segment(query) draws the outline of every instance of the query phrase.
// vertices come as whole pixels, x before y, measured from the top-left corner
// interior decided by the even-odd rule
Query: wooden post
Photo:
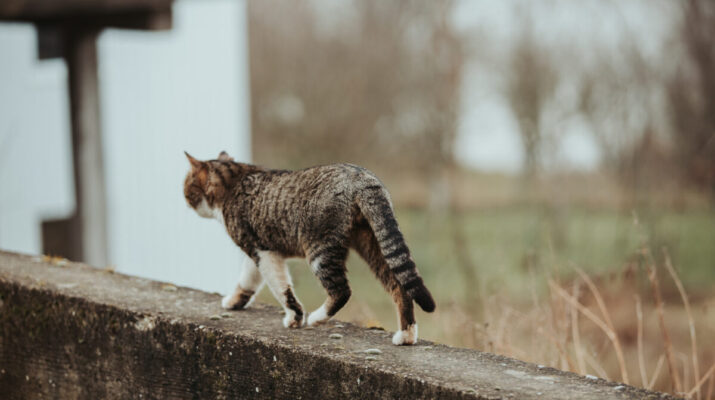
[[[58,254],[74,260],[80,260],[96,266],[102,266],[107,264],[106,192],[102,154],[97,53],[96,45],[99,29],[72,29],[64,33],[64,55],[68,71],[68,80],[70,103],[74,188],[76,207],[74,215],[66,220],[46,222],[43,227],[44,249],[46,253]]]
[[[73,230],[72,234],[81,239],[81,252],[82,260],[92,265],[101,266],[107,265],[106,185],[105,186],[101,139],[100,108],[98,78],[97,45],[98,30],[84,31],[80,30],[70,33],[67,38],[65,58],[68,67],[73,157],[73,172],[75,184],[76,212],[74,216]]]
[[[172,24],[171,0],[146,0],[147,4],[155,1],[156,6],[134,11],[111,13],[102,12],[95,16],[88,12],[84,15],[78,10],[78,15],[66,21],[44,20],[35,24],[38,28],[38,54],[41,59],[64,57],[67,66],[70,103],[72,143],[76,209],[74,215],[67,219],[42,221],[43,253],[62,256],[70,259],[83,261],[96,266],[106,265],[108,258],[106,195],[102,151],[98,78],[97,39],[103,27],[148,30],[169,30]],[[76,1],[87,7],[94,5],[105,6],[103,2]],[[0,21],[8,10],[0,0]],[[54,7],[54,3],[41,0],[37,0],[38,4]],[[126,5],[125,2],[110,2],[116,6]],[[18,11],[12,7],[9,12]]]

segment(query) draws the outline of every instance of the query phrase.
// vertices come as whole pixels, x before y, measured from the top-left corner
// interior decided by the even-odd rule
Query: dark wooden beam
[[[37,31],[37,40],[38,58],[42,60],[63,57],[65,52],[66,33],[79,28],[86,30],[100,30],[104,28],[110,28],[155,31],[172,29],[172,12],[171,7],[163,10],[132,12],[126,12],[109,15],[101,15],[94,18],[79,17],[57,18],[46,18],[34,21]]]
[[[50,19],[65,18],[82,18],[86,20],[92,19],[106,15],[111,15],[127,13],[150,13],[165,10],[171,8],[173,0],[1,0],[0,5],[0,20],[33,22]]]

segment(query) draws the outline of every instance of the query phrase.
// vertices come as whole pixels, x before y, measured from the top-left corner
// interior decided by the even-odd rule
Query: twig
[[[694,382],[698,382],[700,380],[699,367],[697,348],[696,334],[693,317],[691,312],[689,300],[681,281],[672,265],[669,254],[665,248],[663,248],[663,252],[665,260],[665,266],[675,283],[683,301],[688,319],[691,344],[691,349],[694,378]],[[696,391],[697,399],[701,400],[701,393],[698,386],[698,390]]]
[[[564,322],[565,305],[560,301],[552,296],[550,311],[551,311],[551,322],[550,326],[553,334],[557,339],[555,343],[559,352],[562,356],[562,369],[567,369],[570,371],[576,371],[576,367],[567,350],[568,342],[568,334],[566,330],[567,328],[568,322]]]
[[[580,269],[576,268],[577,273],[582,277],[591,291],[595,298],[598,306],[609,328],[614,334],[614,336],[612,340],[621,371],[622,379],[624,383],[629,384],[629,380],[626,366],[625,365],[625,360],[618,336],[615,333],[615,329],[611,319],[610,314],[600,293],[600,292],[589,276]]]
[[[496,330],[496,335],[495,340],[497,347],[501,349],[505,349],[507,345],[504,336],[504,332],[508,323],[508,320],[511,315],[511,308],[505,307],[501,317],[497,323]]]
[[[647,374],[644,357],[643,346],[643,319],[640,296],[637,294],[635,294],[637,323],[637,343],[638,359],[641,378],[643,388],[646,387],[648,383]]]
[[[661,331],[664,341],[666,356],[671,377],[673,383],[675,392],[681,392],[682,388],[679,376],[675,364],[672,342],[665,324],[663,307],[659,285],[655,269],[652,264],[647,265],[649,278],[656,303],[656,307],[658,314]]]
[[[617,338],[615,333],[612,329],[590,310],[582,305],[552,281],[549,281],[549,285],[562,297],[577,308],[582,313],[599,327],[606,335],[613,345],[616,352],[621,372],[622,379],[627,380],[627,374],[625,371],[625,363],[622,352],[620,352],[620,347],[617,343]]]
[[[602,377],[605,379],[610,380],[610,379],[607,373],[603,367],[587,352],[585,352],[584,355],[586,363],[592,368],[597,375]]]
[[[705,381],[712,375],[715,370],[715,364],[713,364],[707,372],[700,379],[696,384],[687,394],[688,398],[692,397],[693,394],[698,393],[700,392],[700,388]],[[711,393],[708,393],[709,397]]]
[[[650,381],[646,387],[646,389],[651,390],[655,384],[658,376],[659,376],[665,358],[663,354],[661,354],[656,365],[653,376],[652,376]]]
[[[689,381],[689,373],[690,375],[689,366],[689,357],[684,353],[680,352],[676,352],[677,357],[681,362],[683,367],[682,380],[683,388],[683,392],[678,394],[684,395],[687,388],[687,384]]]
[[[570,371],[575,371],[575,367],[567,352],[561,342],[560,338],[556,333],[554,326],[554,306],[552,305],[549,310],[551,314],[549,317],[549,323],[544,323],[543,326],[539,326],[536,328],[536,332],[547,338],[555,346],[558,356],[556,362],[550,364],[554,365],[560,364],[560,369],[567,369]]]
[[[575,306],[570,306],[572,333],[574,344],[574,348],[577,362],[579,369],[578,373],[582,375],[586,374],[586,370],[584,361],[582,353],[583,353],[583,349],[581,345],[580,335],[578,321],[578,312]],[[578,283],[574,283],[573,292],[574,298],[578,299],[580,286]]]

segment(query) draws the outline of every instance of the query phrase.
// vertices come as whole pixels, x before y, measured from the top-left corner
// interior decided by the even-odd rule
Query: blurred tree
[[[670,112],[673,127],[672,131],[676,149],[676,155],[684,177],[693,183],[708,190],[715,200],[715,2],[711,0],[689,0],[681,2],[682,16],[677,33],[684,57],[678,61],[678,68],[667,84],[667,88]]]
[[[579,98],[577,108],[588,125],[601,152],[603,168],[614,177],[632,197],[641,193],[645,195],[666,178],[672,179],[670,150],[664,128],[667,122],[664,115],[662,98],[664,75],[663,66],[649,62],[638,45],[631,40],[626,40],[614,49],[598,49],[593,63],[584,67],[577,79]]]
[[[543,128],[542,119],[545,108],[554,95],[558,82],[559,76],[553,63],[553,55],[535,40],[535,36],[528,17],[522,17],[523,25],[515,44],[511,51],[508,63],[508,72],[505,95],[517,122],[524,153],[523,178],[529,183],[536,177],[541,167],[541,156],[543,137]]]
[[[354,162],[373,169],[388,180],[415,177],[432,189],[429,203],[440,205],[449,203],[449,188],[444,183],[452,166],[462,61],[461,40],[450,26],[451,0],[430,2],[365,0],[336,3],[330,1],[292,2],[283,0],[249,1],[249,34],[254,155],[257,162],[277,167],[295,168],[334,162]],[[426,199],[419,199],[416,204],[426,204]]]
[[[579,77],[579,109],[585,121],[589,124],[602,153],[604,167],[610,172],[634,195],[640,192],[647,196],[649,191],[663,190],[663,183],[680,181],[681,185],[694,185],[710,192],[711,198],[715,199],[715,2],[707,0],[687,0],[675,5],[682,11],[671,43],[666,43],[656,57],[647,57],[632,37],[628,37],[615,49],[597,49],[596,62],[586,66]]]

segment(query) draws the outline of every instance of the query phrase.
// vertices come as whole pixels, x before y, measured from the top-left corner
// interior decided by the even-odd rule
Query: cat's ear
[[[192,166],[192,168],[197,169],[201,168],[203,165],[203,163],[193,157],[185,151],[184,153]]]
[[[199,186],[203,187],[208,180],[208,169],[205,163],[194,158],[185,151],[184,153],[191,164],[192,168],[191,174],[193,174],[199,185]]]
[[[234,161],[234,158],[228,155],[228,153],[224,151],[221,151],[218,157],[218,160],[221,161]]]

